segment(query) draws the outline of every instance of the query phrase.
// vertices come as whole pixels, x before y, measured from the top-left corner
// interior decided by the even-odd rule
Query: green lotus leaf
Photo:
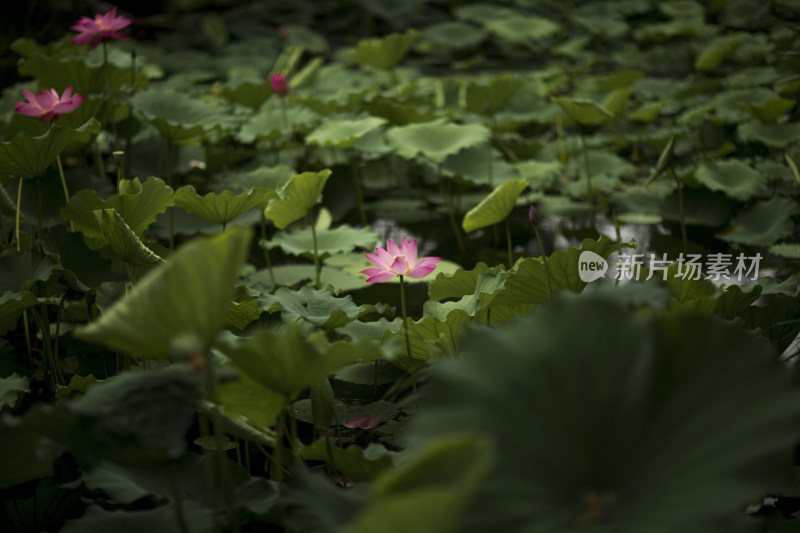
[[[695,179],[712,191],[720,191],[732,198],[742,201],[747,200],[754,196],[765,194],[767,190],[767,181],[765,176],[754,170],[741,160],[731,159],[722,161],[702,163],[696,170],[694,174]]]
[[[508,327],[475,331],[460,358],[443,363],[426,393],[426,407],[413,422],[409,432],[410,446],[472,431],[491,436],[501,454],[457,524],[458,532],[523,531],[532,533],[579,530],[675,532],[681,530],[712,531],[740,516],[742,503],[779,478],[788,465],[796,436],[791,423],[800,414],[797,391],[784,368],[774,361],[768,344],[732,324],[708,317],[681,316],[663,320],[639,313],[600,295],[585,294],[560,298]],[[723,434],[707,431],[719,419],[727,420]],[[706,500],[709,493],[724,497]]]
[[[772,254],[791,259],[800,259],[800,244],[794,243],[781,243],[770,246],[769,251]]]
[[[331,466],[335,465],[336,469],[349,479],[356,481],[366,481],[374,479],[377,475],[393,466],[392,457],[383,446],[372,443],[366,449],[356,445],[351,445],[344,449],[334,446],[330,448],[331,455],[329,456],[325,438],[321,438],[302,449],[301,457],[308,461],[328,461],[332,459]]]
[[[704,188],[699,189],[683,188],[683,214],[686,224],[717,227],[727,226],[734,213],[738,203],[719,192],[713,192]],[[681,217],[680,200],[676,192],[663,200],[660,211],[664,218],[668,220],[679,221]]]
[[[30,391],[29,382],[28,378],[19,376],[16,372],[9,376],[0,378],[0,411],[7,406],[12,407],[12,409],[17,402],[18,398],[18,393],[26,393]]]
[[[213,533],[214,514],[212,510],[200,503],[190,500],[186,500],[181,503],[181,511],[176,510],[176,503],[171,502],[153,509],[140,510],[132,512],[121,510],[108,510],[101,506],[96,504],[88,506],[85,513],[78,519],[68,520],[61,530],[65,533],[79,533],[91,531],[114,531],[120,533],[131,533],[135,531],[165,531],[180,530],[182,525],[194,532],[199,533]],[[182,524],[176,518],[178,512],[187,514]]]
[[[265,217],[273,221],[277,228],[282,229],[297,220],[307,215],[319,200],[326,182],[331,174],[331,170],[327,169],[318,172],[307,172],[295,175],[279,190],[279,198],[271,200],[264,212]]]
[[[564,167],[560,161],[547,161],[527,160],[516,165],[516,169],[519,175],[528,182],[532,190],[539,190],[548,188],[554,186],[564,174]]]
[[[517,15],[516,16],[485,21],[483,23],[488,31],[513,44],[533,46],[538,46],[538,41],[545,39],[551,36],[559,30],[560,26],[556,23],[541,17]]]
[[[519,178],[517,170],[513,164],[508,163],[498,150],[488,150],[485,144],[462,150],[446,159],[442,166],[442,175],[449,176],[457,176],[459,180],[463,180],[476,185],[489,185],[489,162],[491,157],[491,186]]]
[[[745,33],[735,33],[714,38],[707,44],[697,57],[694,64],[696,70],[710,70],[719,66],[723,60],[731,56],[739,46],[749,39],[749,34]]]
[[[494,114],[501,110],[510,97],[520,89],[524,84],[523,80],[512,74],[505,74],[482,81],[476,81],[467,83],[466,88],[466,109],[478,114]]]
[[[772,299],[765,307],[753,306],[746,308],[742,314],[743,320],[753,329],[759,329],[764,336],[772,342],[775,358],[780,357],[792,344],[800,331],[800,323],[797,319],[800,314],[800,296],[779,297]]]
[[[420,49],[426,49],[431,48],[435,50],[441,48],[449,50],[460,50],[477,46],[486,38],[486,30],[470,24],[458,21],[449,21],[430,25],[425,27],[422,31],[422,39],[418,45]]]
[[[489,268],[485,263],[479,262],[473,270],[468,271],[461,269],[449,274],[439,273],[434,280],[430,282],[428,294],[430,299],[439,301],[451,298],[463,298],[461,297],[475,293],[479,276],[484,273],[496,274],[501,271],[501,267],[497,267]]]
[[[158,215],[174,204],[173,190],[162,179],[151,177],[148,181],[141,185],[141,189],[134,194],[117,194],[103,201],[94,190],[82,190],[72,196],[69,202],[61,211],[61,216],[66,220],[71,222],[91,241],[102,244],[105,240],[93,212],[100,209],[114,209],[137,236],[141,237],[144,232],[156,219]]]
[[[0,255],[0,333],[4,333],[15,326],[23,310],[38,304],[58,304],[58,300],[54,298],[37,297],[33,291],[37,284],[51,280],[59,272],[59,265],[50,257],[37,254],[30,250],[19,253],[11,250],[7,250]]]
[[[223,87],[222,92],[223,96],[233,101],[252,108],[258,108],[268,97],[272,95],[272,91],[269,82],[265,81],[258,81],[247,79],[242,79]]]
[[[284,125],[280,98],[270,98],[263,104],[258,112],[243,124],[238,136],[243,143],[252,143],[257,139],[275,141],[287,136],[289,132]],[[287,105],[287,118],[292,132],[306,131],[318,121],[318,114],[306,105]],[[291,98],[291,104],[295,103],[295,97]]]
[[[277,194],[273,190],[262,188],[253,188],[238,195],[229,190],[224,190],[219,194],[211,192],[203,196],[198,195],[193,186],[189,185],[179,188],[174,194],[175,205],[190,213],[199,215],[211,222],[225,226],[229,222],[249,210],[258,207],[264,208],[271,199],[277,198]]]
[[[273,294],[263,294],[259,299],[259,306],[261,310],[272,312],[280,310],[283,321],[290,324],[303,320],[307,321],[317,326],[330,330],[341,327],[354,320],[375,312],[375,307],[370,305],[357,306],[352,300],[352,296],[337,297],[325,289],[314,289],[306,285],[296,292],[283,286]]]
[[[341,119],[328,119],[306,137],[306,142],[311,145],[318,145],[343,149],[351,148],[355,143],[365,135],[376,128],[386,123],[386,119],[374,117],[365,117],[367,118],[353,120]]]
[[[355,517],[347,530],[356,533],[367,533],[379,530],[386,533],[400,533],[410,531],[421,533],[456,533],[459,518],[470,506],[470,499],[494,462],[494,448],[491,442],[477,434],[465,433],[449,435],[430,442],[416,451],[414,455],[396,468],[387,470],[374,481],[372,488],[372,499]]]
[[[613,120],[614,116],[610,111],[591,100],[580,98],[572,98],[561,96],[556,97],[551,97],[550,100],[558,104],[571,119],[581,125],[593,125]]]
[[[235,191],[246,192],[253,188],[278,189],[288,182],[295,173],[291,168],[285,165],[278,165],[273,167],[262,165],[252,170],[244,171],[220,171],[220,176],[219,183],[213,186],[214,191],[221,193],[229,188]]]
[[[151,266],[165,261],[149,249],[137,236],[125,222],[116,210],[112,208],[96,210],[94,213],[96,217],[101,231],[114,252],[124,261],[134,267]]]
[[[160,133],[172,143],[180,145],[196,145],[198,137],[214,129],[230,130],[236,125],[236,121],[228,111],[220,104],[201,101],[176,91],[160,89],[137,92],[130,100],[135,110],[143,114],[146,120],[158,129]]]
[[[345,224],[332,229],[316,229],[317,243],[317,252],[320,258],[324,259],[333,255],[352,252],[356,248],[373,249],[380,238],[380,234],[369,227],[355,229]],[[309,226],[299,229],[277,233],[274,238],[265,244],[271,248],[278,246],[282,249],[284,253],[295,255],[302,255],[306,257],[313,257],[314,251],[313,237]]]
[[[524,258],[516,264],[513,270],[508,273],[503,290],[496,294],[491,303],[491,307],[502,305],[506,306],[540,304],[548,301],[548,279],[544,264],[540,258]],[[580,279],[579,270],[579,258],[581,253],[588,251],[595,253],[605,259],[612,253],[627,248],[635,248],[635,242],[624,242],[613,244],[606,236],[601,236],[599,240],[585,239],[579,249],[571,247],[566,251],[553,253],[546,259],[549,272],[550,286],[554,292],[563,289],[576,293],[581,292],[588,284]]]
[[[737,133],[742,142],[759,142],[772,147],[784,149],[800,140],[800,122],[783,123],[779,124],[773,123],[765,123],[755,121],[738,124]]]
[[[0,175],[7,174],[11,176],[29,179],[37,177],[46,171],[50,166],[56,162],[56,158],[69,143],[83,135],[90,134],[97,134],[100,130],[100,124],[95,119],[91,119],[77,129],[56,124],[50,127],[45,134],[35,137],[24,131],[18,132],[10,142],[0,142]]]
[[[667,103],[666,101],[660,100],[655,102],[651,102],[644,104],[629,114],[628,118],[633,121],[649,123],[654,121],[658,117],[661,110]]]
[[[287,404],[312,385],[334,373],[337,369],[362,359],[364,355],[364,351],[351,349],[323,350],[303,337],[301,327],[292,325],[282,330],[280,334],[274,334],[264,330],[258,330],[245,341],[220,347],[239,369],[262,386],[282,396]]]
[[[233,286],[249,250],[251,231],[235,227],[209,239],[199,238],[184,245],[167,262],[153,271],[129,293],[117,302],[97,320],[76,331],[78,338],[144,357],[168,359],[173,356],[175,340],[191,336],[209,344],[223,325],[233,290]]]
[[[795,100],[778,97],[766,101],[760,104],[750,104],[748,107],[753,116],[762,122],[773,122],[793,108],[796,102]]]
[[[487,21],[511,18],[520,14],[519,12],[511,8],[502,5],[483,3],[471,4],[473,3],[457,7],[454,11],[456,18],[482,24]]]
[[[731,221],[731,231],[718,236],[724,241],[763,246],[772,245],[777,241],[792,234],[795,227],[792,217],[800,213],[796,200],[784,197],[776,196],[769,200],[757,202],[754,206]]]
[[[420,153],[437,163],[442,163],[448,156],[458,153],[460,150],[486,142],[490,136],[490,131],[485,126],[477,124],[461,125],[449,123],[444,119],[438,119],[430,122],[394,127],[387,130],[387,140],[400,156],[406,159],[413,159]]]
[[[415,368],[423,361],[452,357],[460,349],[465,338],[465,325],[472,322],[471,314],[461,309],[454,309],[442,317],[428,316],[415,321],[411,318],[407,318],[411,355],[412,361],[408,359],[404,344],[401,356],[393,361],[397,365],[407,369]],[[405,336],[404,329],[396,331],[388,331],[383,335],[385,340],[394,339],[398,342],[405,342]]]
[[[527,180],[515,179],[501,184],[482,201],[465,215],[462,225],[466,233],[501,222],[506,219],[513,209],[517,199],[521,193],[528,185]]]
[[[80,94],[86,96],[103,94],[106,89],[106,79],[113,95],[117,93],[124,87],[130,87],[131,77],[131,70],[129,66],[122,66],[109,62],[106,69],[101,64],[96,64],[84,58],[52,58],[39,55],[25,60],[21,65],[19,71],[21,75],[35,77],[41,87],[56,88],[60,95],[67,86],[73,86],[73,94]],[[136,87],[143,88],[147,83],[147,77],[145,72],[139,68],[136,73]]]
[[[384,70],[393,69],[405,56],[412,45],[421,35],[419,31],[412,29],[402,34],[395,33],[381,38],[373,38],[361,39],[348,56],[351,60],[360,64]]]
[[[225,416],[230,419],[243,419],[261,432],[272,433],[272,429],[276,424],[278,417],[285,406],[285,401],[282,396],[259,383],[244,372],[238,372],[238,379],[219,384],[218,388],[219,400],[222,405]],[[269,445],[274,446],[274,435],[272,441]]]

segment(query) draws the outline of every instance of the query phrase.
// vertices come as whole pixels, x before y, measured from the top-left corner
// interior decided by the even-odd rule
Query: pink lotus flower
[[[272,76],[271,81],[271,87],[273,92],[282,97],[288,95],[288,86],[285,78],[282,74]]]
[[[35,94],[23,88],[22,93],[29,102],[15,102],[15,111],[23,115],[34,117],[44,120],[56,119],[62,115],[74,111],[82,102],[84,97],[78,94],[72,95],[72,85],[64,91],[60,99],[55,89],[45,90]]]
[[[93,51],[101,42],[109,42],[115,39],[124,40],[129,38],[118,31],[126,27],[131,24],[133,20],[120,16],[116,17],[116,6],[111,11],[103,15],[99,14],[95,15],[94,19],[83,17],[73,26],[70,29],[80,33],[72,40],[72,44],[79,45],[90,44]]]
[[[369,277],[366,282],[385,282],[397,276],[408,276],[414,278],[422,278],[431,273],[442,258],[438,257],[428,257],[418,260],[416,240],[409,242],[404,237],[400,247],[391,240],[387,240],[387,249],[375,248],[375,254],[366,253],[366,257],[377,267],[360,271]]]

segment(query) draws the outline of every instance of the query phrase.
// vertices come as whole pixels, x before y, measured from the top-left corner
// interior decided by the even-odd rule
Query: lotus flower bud
[[[534,205],[531,205],[529,211],[529,219],[532,225],[536,227],[538,227],[539,223],[540,220],[539,215]]]
[[[288,94],[288,86],[285,77],[280,74],[278,75],[274,75],[271,79],[271,87],[273,92],[282,98]]]

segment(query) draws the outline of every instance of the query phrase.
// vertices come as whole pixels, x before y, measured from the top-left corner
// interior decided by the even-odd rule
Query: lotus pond
[[[491,3],[421,0],[299,0],[292,2],[182,3],[155,13],[122,3],[48,15],[20,8],[4,62],[0,117],[0,532],[280,532],[347,533],[548,532],[800,532],[800,389],[798,382],[800,220],[800,3],[794,0],[627,0],[605,1],[512,0]]]

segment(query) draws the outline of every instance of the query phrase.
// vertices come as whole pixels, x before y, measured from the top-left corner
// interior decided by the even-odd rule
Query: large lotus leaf
[[[465,338],[465,324],[473,322],[471,315],[462,309],[454,309],[443,317],[427,316],[415,322],[410,316],[407,320],[409,335],[410,355],[413,361],[409,362],[405,342],[405,334],[402,328],[396,331],[388,330],[384,333],[384,339],[392,339],[403,344],[402,356],[395,359],[394,363],[404,368],[418,366],[418,361],[423,361],[451,357],[460,349]]]
[[[740,123],[737,129],[737,133],[740,139],[744,142],[759,142],[772,147],[783,149],[800,140],[800,123],[796,122],[776,124],[777,123],[764,123],[757,121]]]
[[[142,113],[149,122],[158,129],[163,136],[175,144],[185,144],[192,145],[196,144],[196,139],[206,132],[216,128],[227,130],[233,128],[236,123],[230,112],[220,104],[207,102],[198,100],[186,94],[174,90],[156,90],[140,91],[131,98],[131,103],[135,109]]]
[[[337,297],[327,290],[321,289],[316,289],[306,286],[297,291],[284,287],[279,288],[274,294],[264,294],[259,299],[259,307],[263,310],[274,312],[280,310],[283,321],[291,324],[296,322],[305,320],[317,326],[330,330],[344,326],[350,322],[375,311],[374,307],[370,305],[357,306],[352,300],[352,296]]]
[[[221,383],[218,387],[219,400],[222,405],[225,416],[231,419],[239,419],[243,418],[246,423],[254,426],[259,431],[269,433],[275,425],[280,414],[285,406],[285,400],[281,395],[257,382],[246,373],[239,371],[237,379]]]
[[[480,275],[484,273],[496,274],[501,271],[501,267],[494,267],[490,269],[485,263],[479,262],[473,270],[468,271],[461,269],[449,274],[439,273],[434,280],[429,283],[429,298],[439,301],[450,298],[460,298],[474,293],[476,289]]]
[[[272,284],[271,277],[267,269],[262,270],[250,277],[252,283],[260,289],[272,289],[278,286],[289,286],[298,284],[304,281],[311,283],[315,278],[315,267],[311,264],[276,265],[272,269],[277,286]],[[322,287],[332,286],[335,290],[346,291],[356,290],[371,286],[366,282],[367,278],[356,270],[344,270],[340,268],[325,265],[320,269],[320,278]],[[362,269],[368,268],[368,265],[363,265]]]
[[[458,435],[450,435],[431,441],[397,468],[388,470],[377,478],[372,487],[372,501],[355,517],[352,525],[346,530],[356,533],[370,533],[378,530],[387,533],[402,533],[410,531],[421,533],[455,533],[460,517],[470,505],[470,498],[493,465],[495,458],[493,445],[489,440],[478,435],[465,432]]]
[[[762,122],[773,122],[793,108],[796,102],[795,100],[778,97],[776,97],[759,104],[752,104],[747,107],[753,116]]]
[[[627,532],[720,531],[742,514],[743,506],[772,483],[780,484],[795,444],[795,425],[800,413],[798,393],[785,369],[775,362],[765,342],[731,324],[711,317],[682,316],[664,320],[639,314],[607,298],[587,294],[562,298],[501,330],[483,329],[475,332],[461,357],[444,364],[426,392],[426,407],[413,422],[410,444],[468,431],[491,436],[497,446],[498,460],[460,520],[459,532],[512,531],[541,532],[589,530]]]
[[[0,294],[18,292],[31,289],[38,282],[46,282],[58,271],[59,265],[49,257],[39,255],[30,250],[19,253],[7,249],[0,257]]]
[[[332,229],[317,229],[317,251],[320,258],[326,258],[333,255],[352,252],[356,248],[373,249],[379,240],[380,234],[369,227],[355,229],[347,225],[342,225]],[[278,246],[282,249],[284,253],[295,255],[303,255],[307,257],[313,257],[314,250],[313,239],[310,226],[304,228],[281,232],[277,233],[273,239],[266,244],[271,248]]]
[[[555,292],[561,288],[573,292],[581,292],[588,284],[581,280],[579,273],[579,258],[582,252],[592,252],[606,260],[611,253],[626,248],[635,248],[635,243],[624,242],[612,244],[606,236],[601,236],[599,240],[585,239],[579,249],[570,247],[567,251],[554,253],[547,258],[551,290]],[[522,304],[539,304],[548,301],[548,282],[544,264],[540,258],[525,258],[516,264],[514,269],[508,273],[504,288],[494,298],[491,305],[503,305],[510,306]]]
[[[77,129],[56,124],[50,127],[45,134],[35,137],[24,131],[18,132],[10,142],[0,142],[0,175],[7,174],[15,177],[34,178],[42,174],[55,162],[57,157],[70,142],[85,134],[97,134],[100,130],[100,124],[95,119],[91,119]]]
[[[105,460],[111,460],[123,465],[147,464],[156,461],[179,458],[185,452],[186,442],[185,437],[198,406],[200,393],[197,374],[187,365],[182,364],[147,372],[128,372],[89,388],[83,396],[67,405],[77,419],[77,423],[65,440],[55,439],[67,447],[81,464],[90,466]]]
[[[489,164],[492,168],[492,184],[496,185],[520,177],[514,164],[508,163],[498,150],[490,149],[485,144],[462,150],[446,159],[442,166],[442,174],[446,176],[457,176],[460,180],[464,180],[477,185],[489,185]]]
[[[471,82],[466,85],[466,108],[473,112],[481,114],[492,114],[501,110],[510,97],[522,87],[525,83],[518,77],[511,74],[505,74],[500,76],[494,77],[486,81],[479,81]]]
[[[528,160],[515,165],[518,173],[521,177],[527,181],[533,190],[539,190],[554,186],[564,174],[564,168],[561,162],[557,160],[547,161]]]
[[[462,225],[466,233],[501,222],[506,219],[513,209],[516,201],[520,194],[528,185],[527,180],[515,179],[506,182],[496,188],[482,201],[465,215]]]
[[[369,38],[360,40],[355,48],[350,52],[349,57],[352,61],[379,69],[388,70],[394,68],[405,56],[411,46],[421,35],[419,31],[412,29],[403,34],[394,33],[381,38]]]
[[[482,21],[488,31],[511,43],[521,45],[529,45],[535,47],[539,45],[538,41],[549,37],[559,30],[559,25],[547,19],[540,17],[515,15],[517,16],[486,21]]]
[[[732,230],[718,237],[724,240],[737,243],[764,246],[770,245],[781,239],[790,235],[795,227],[791,217],[797,215],[800,211],[795,200],[784,197],[776,196],[769,200],[756,203],[752,208],[735,218],[731,223]]]
[[[331,174],[331,170],[326,169],[319,172],[307,172],[293,176],[282,188],[279,192],[279,198],[271,200],[265,209],[264,214],[268,219],[272,220],[277,228],[282,229],[297,220],[307,215],[319,200],[326,183]]]
[[[223,324],[233,291],[233,285],[246,258],[251,237],[251,230],[235,227],[209,239],[196,239],[183,246],[169,261],[152,272],[127,295],[118,301],[97,320],[76,331],[76,335],[86,341],[100,343],[112,348],[150,358],[171,358],[174,349],[173,340],[191,335],[209,344]]]
[[[13,407],[17,402],[19,396],[18,393],[26,393],[30,391],[28,378],[20,376],[15,372],[10,376],[0,378],[0,411],[7,406]]]
[[[591,100],[580,98],[572,98],[561,96],[549,98],[562,108],[569,118],[581,125],[592,125],[610,121],[615,117],[609,110]]]
[[[743,161],[734,159],[721,161],[703,163],[696,170],[694,174],[695,179],[713,191],[722,191],[729,197],[744,201],[754,196],[761,195],[767,192],[767,180],[765,176],[753,169]]]
[[[331,446],[329,454],[325,438],[321,438],[301,450],[301,457],[307,461],[330,461],[330,466],[343,474],[346,478],[356,482],[372,480],[380,473],[392,467],[392,459],[385,447],[372,443],[366,449],[356,445],[351,445],[343,449],[336,446]]]
[[[705,46],[696,59],[694,65],[696,70],[710,70],[719,66],[723,60],[733,55],[737,48],[749,38],[749,34],[745,33],[735,33],[718,37],[713,39]]]
[[[278,189],[288,182],[295,173],[291,168],[285,165],[278,165],[273,167],[262,165],[252,170],[236,172],[232,171],[221,171],[219,174],[219,179],[218,183],[212,185],[212,189],[219,193],[228,189],[245,192],[253,188]]]
[[[423,41],[418,45],[420,50],[437,50],[441,48],[452,50],[459,50],[476,46],[482,42],[486,36],[486,31],[483,29],[464,22],[456,21],[448,21],[426,26],[422,31],[422,35]]]
[[[270,98],[262,105],[259,111],[243,124],[238,134],[238,139],[245,143],[251,143],[258,139],[276,141],[288,135],[283,119],[280,98]],[[287,116],[290,130],[296,132],[309,130],[318,120],[318,114],[310,108],[311,106],[295,104],[295,100],[293,96],[287,107]]]
[[[181,503],[180,512],[176,507],[176,502],[170,502],[152,509],[131,511],[123,510],[107,510],[99,505],[89,505],[85,513],[78,519],[68,520],[60,531],[67,533],[102,533],[106,532],[127,533],[137,533],[145,531],[180,531],[182,527],[194,533],[214,533],[214,512],[209,508],[189,500]],[[179,512],[184,517],[183,525],[177,518]]]
[[[366,118],[351,120],[343,119],[328,119],[306,137],[306,143],[313,145],[319,145],[329,147],[334,147],[343,149],[350,148],[360,139],[365,135],[376,128],[386,123],[386,119],[374,117],[366,117]]]
[[[337,369],[362,359],[364,355],[363,351],[350,349],[322,351],[317,345],[305,339],[300,326],[288,326],[277,335],[260,329],[245,341],[220,347],[236,366],[261,385],[283,396],[286,402],[292,401],[307,388],[334,373]]]
[[[477,124],[461,125],[449,123],[444,118],[428,122],[390,128],[387,132],[387,140],[400,156],[407,159],[412,159],[421,153],[436,163],[442,163],[448,156],[458,153],[460,150],[486,142],[490,136],[490,131],[485,126]]]
[[[104,238],[93,212],[100,209],[113,209],[117,212],[136,235],[140,237],[149,226],[156,220],[157,216],[175,203],[172,188],[159,178],[150,177],[141,187],[138,191],[132,194],[115,194],[106,200],[102,200],[95,191],[86,189],[78,192],[71,197],[69,203],[61,211],[61,215],[64,219],[73,223],[75,227],[91,240],[103,242]],[[139,184],[137,179],[133,184]]]
[[[277,194],[273,190],[262,188],[253,188],[238,195],[229,190],[224,190],[219,194],[212,192],[200,197],[192,185],[179,188],[175,193],[175,205],[191,213],[197,214],[214,223],[224,225],[249,210],[256,207],[265,207],[270,200],[276,198]]]
[[[258,108],[272,93],[269,82],[244,79],[223,87],[222,92],[225,97],[233,101],[252,108]]]
[[[125,222],[115,209],[99,209],[95,213],[101,232],[112,249],[123,261],[135,267],[151,266],[163,262],[162,258],[157,255],[144,244]]]
[[[800,244],[792,243],[781,243],[770,246],[769,251],[772,254],[791,259],[800,259]]]
[[[796,319],[800,314],[800,296],[790,296],[784,297],[780,296],[773,299],[765,307],[753,306],[746,308],[742,314],[744,321],[752,328],[758,328],[765,337],[769,339],[773,346],[775,357],[780,356],[792,345],[800,331],[800,321]]]
[[[396,99],[378,96],[364,104],[364,109],[374,116],[382,117],[388,120],[392,125],[402,125],[433,120],[441,116],[434,108],[419,101],[401,102]]]

